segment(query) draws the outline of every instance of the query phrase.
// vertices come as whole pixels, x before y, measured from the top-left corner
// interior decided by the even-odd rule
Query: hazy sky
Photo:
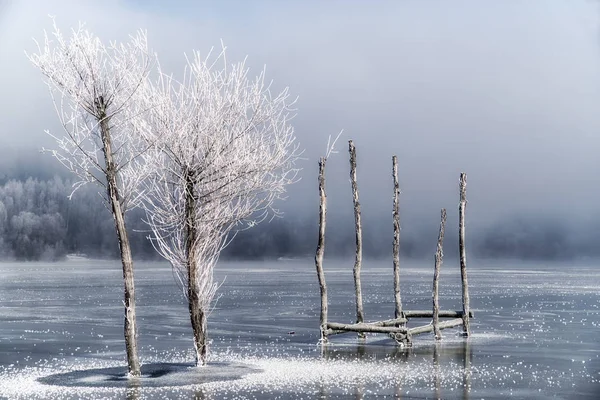
[[[462,1],[448,0],[340,1],[180,1],[110,0],[98,1],[0,1],[0,143],[4,146],[40,147],[49,143],[43,129],[58,129],[49,96],[39,74],[24,57],[24,50],[34,50],[33,37],[41,38],[43,29],[51,27],[48,14],[54,15],[64,31],[82,21],[104,40],[118,39],[140,28],[148,30],[150,43],[166,66],[178,72],[183,64],[183,52],[195,49],[205,52],[222,39],[228,47],[231,61],[249,55],[249,65],[258,68],[266,63],[268,76],[299,97],[296,133],[306,152],[302,182],[291,192],[290,204],[317,204],[316,159],[324,151],[328,136],[345,129],[336,154],[329,162],[330,200],[335,204],[352,204],[348,182],[347,139],[355,139],[359,160],[359,182],[365,213],[388,211],[391,201],[390,159],[393,153],[399,157],[403,215],[426,215],[437,221],[440,207],[456,208],[459,172],[467,171],[470,218],[481,220],[515,210],[585,214],[600,214],[600,40],[598,3],[584,0]]]

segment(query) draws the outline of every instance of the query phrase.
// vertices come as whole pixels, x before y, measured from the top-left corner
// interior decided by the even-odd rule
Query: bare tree
[[[82,26],[72,31],[70,39],[66,39],[54,22],[52,34],[45,33],[43,42],[38,44],[38,53],[28,54],[30,61],[41,70],[49,87],[57,113],[64,130],[62,135],[47,132],[56,140],[57,149],[50,151],[56,159],[79,178],[72,191],[87,183],[92,183],[102,186],[107,207],[113,214],[123,269],[125,318],[124,328],[129,375],[140,375],[140,365],[137,352],[135,298],[133,265],[124,216],[128,208],[136,199],[136,189],[142,176],[134,171],[138,165],[137,157],[141,149],[135,138],[133,119],[140,111],[136,106],[142,104],[137,97],[147,78],[152,61],[144,32],[140,32],[124,44],[111,43],[107,46]]]
[[[202,58],[198,52],[189,58],[183,80],[179,82],[161,72],[157,83],[146,88],[150,91],[143,98],[156,100],[142,131],[153,133],[148,140],[152,141],[159,137],[158,146],[144,155],[145,162],[154,173],[147,183],[143,198],[155,248],[172,266],[181,283],[188,301],[195,348],[196,366],[204,365],[207,360],[207,319],[218,284],[214,282],[213,271],[221,251],[235,232],[248,228],[278,212],[274,207],[275,200],[283,196],[287,185],[296,180],[297,170],[294,165],[300,154],[290,122],[293,103],[286,88],[276,95],[271,95],[271,84],[265,82],[265,70],[256,79],[249,78],[245,62],[228,65],[224,48],[217,56]]]

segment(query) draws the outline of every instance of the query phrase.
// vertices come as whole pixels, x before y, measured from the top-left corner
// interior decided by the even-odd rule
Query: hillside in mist
[[[104,207],[96,187],[85,187],[77,191],[70,200],[72,180],[47,155],[29,152],[27,164],[18,156],[9,164],[4,156],[4,176],[0,177],[0,256],[5,259],[30,260],[57,260],[70,253],[80,253],[99,258],[117,258],[118,252],[111,213]],[[467,247],[470,254],[479,258],[570,259],[600,256],[600,251],[595,242],[600,229],[600,218],[569,220],[560,215],[524,213],[512,213],[485,224],[477,223],[471,230],[467,211]],[[311,257],[316,247],[318,195],[315,187],[313,195],[307,194],[306,199],[313,200],[302,207],[287,207],[285,202],[279,204],[285,211],[284,216],[239,233],[222,255],[227,258],[252,259],[287,257]],[[411,211],[401,208],[401,252],[405,257],[423,258],[432,256],[437,239],[438,215],[433,214],[428,217],[415,217]],[[351,257],[354,251],[354,224],[352,212],[350,191],[331,195],[343,199],[351,206],[341,209],[331,209],[328,217],[326,255],[334,257]],[[373,258],[390,257],[392,239],[391,211],[363,207],[364,255]],[[132,210],[127,216],[135,258],[153,259],[157,257],[147,237],[149,233],[140,210]],[[444,253],[449,256],[457,256],[457,230],[455,210],[448,203],[449,217]]]

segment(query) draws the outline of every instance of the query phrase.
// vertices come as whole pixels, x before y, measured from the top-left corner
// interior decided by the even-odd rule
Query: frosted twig
[[[332,143],[331,140],[331,135],[328,136],[328,141],[325,154],[326,154],[325,158],[328,159],[331,154],[338,153],[334,149],[336,143],[340,137],[343,132],[343,128],[338,134],[333,141]]]

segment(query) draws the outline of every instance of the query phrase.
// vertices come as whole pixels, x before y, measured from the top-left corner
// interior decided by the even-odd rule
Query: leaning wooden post
[[[402,318],[402,308],[400,288],[400,268],[399,251],[400,233],[399,210],[399,196],[400,192],[399,188],[398,175],[397,156],[392,156],[392,173],[394,186],[393,207],[393,228],[394,232],[393,249],[393,260],[394,282],[395,315],[395,318]]]
[[[318,242],[315,257],[315,262],[320,289],[321,299],[320,321],[321,341],[326,343],[327,339],[327,318],[328,310],[327,289],[323,267],[323,261],[325,241],[326,215],[327,199],[325,189],[325,172],[326,158],[322,157],[319,161],[319,191],[320,197],[319,220],[319,229]]]
[[[470,336],[470,319],[469,310],[470,312],[468,285],[466,265],[465,236],[465,220],[466,196],[466,173],[460,173],[460,186],[459,184],[460,191],[459,214],[459,247],[460,263],[462,284],[463,322],[463,336]]]
[[[446,217],[446,209],[441,209],[441,220],[438,239],[437,247],[435,255],[435,265],[433,283],[433,328],[435,339],[440,341],[441,337],[441,333],[439,325],[439,276],[441,267],[443,260],[443,245]]]
[[[350,165],[351,170],[350,174],[352,189],[354,207],[356,242],[356,247],[355,262],[353,271],[355,287],[356,303],[357,323],[362,323],[364,320],[364,315],[362,297],[361,280],[360,280],[362,257],[362,239],[361,218],[359,198],[356,173],[356,151],[352,140],[349,141]],[[360,336],[365,337],[362,334]]]

